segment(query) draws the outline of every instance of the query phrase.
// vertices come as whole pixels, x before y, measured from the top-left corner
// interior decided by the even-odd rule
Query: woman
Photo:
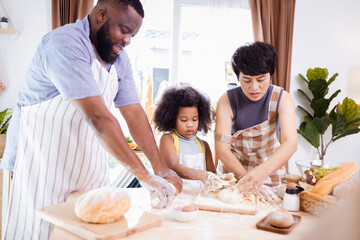
[[[239,81],[241,86],[230,89],[220,98],[217,106],[215,134],[215,148],[217,156],[224,165],[224,171],[233,172],[238,179],[242,178],[241,184],[257,188],[263,184],[274,186],[279,184],[281,177],[285,172],[284,166],[297,148],[297,134],[294,116],[294,104],[291,96],[281,88],[271,84],[271,77],[275,70],[277,52],[274,47],[266,43],[256,42],[238,48],[232,56],[232,67]]]

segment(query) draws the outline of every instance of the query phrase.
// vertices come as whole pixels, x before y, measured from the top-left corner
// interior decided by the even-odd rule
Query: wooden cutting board
[[[115,239],[122,238],[135,233],[146,230],[153,227],[160,226],[162,221],[160,216],[150,213],[136,206],[131,206],[128,212],[124,216],[124,217],[115,222],[106,224],[95,224],[87,223],[81,220],[75,215],[74,208],[76,201],[70,201],[68,202],[62,203],[37,210],[37,214],[43,219],[72,233],[82,238],[94,240],[107,239]]]
[[[232,213],[244,214],[253,215],[257,214],[258,210],[256,206],[257,205],[244,203],[242,204],[233,204],[224,202],[218,199],[216,193],[207,193],[201,192],[197,197],[194,202],[195,205],[201,210]]]
[[[301,221],[302,217],[297,215],[292,215],[294,220],[293,221],[293,222],[289,227],[285,228],[280,228],[272,226],[269,219],[270,213],[269,214],[258,222],[256,223],[256,227],[259,229],[272,232],[283,234],[289,234],[297,224]]]

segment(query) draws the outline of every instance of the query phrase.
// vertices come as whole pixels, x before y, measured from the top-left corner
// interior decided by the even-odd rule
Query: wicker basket
[[[332,207],[337,205],[337,200],[334,200],[326,198],[314,193],[306,191],[304,191],[300,193],[300,209],[306,212],[308,212],[315,215],[321,215],[326,212]]]

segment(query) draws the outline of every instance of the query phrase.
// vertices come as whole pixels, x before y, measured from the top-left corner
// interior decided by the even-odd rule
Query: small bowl
[[[176,205],[171,208],[171,214],[172,218],[178,221],[183,222],[188,222],[194,220],[197,216],[199,211],[197,207],[196,210],[191,212],[184,212],[183,209],[186,206],[184,205]]]
[[[317,166],[321,165],[326,168],[335,167],[337,167],[339,164],[333,161],[329,160],[325,160],[324,165],[320,164],[322,163],[321,160],[299,160],[295,162],[299,171],[300,175],[303,177],[304,181],[305,182],[309,184],[313,185],[317,182],[311,182],[311,177],[309,180],[308,177],[305,173],[306,170],[310,170],[313,166]],[[314,178],[313,181],[315,180]]]

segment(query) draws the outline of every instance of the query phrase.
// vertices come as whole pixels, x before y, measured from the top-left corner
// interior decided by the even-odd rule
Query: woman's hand
[[[241,190],[247,190],[253,188],[258,189],[256,188],[260,188],[265,180],[269,175],[268,171],[262,166],[260,165],[249,172],[242,178],[241,178],[237,184],[237,187]]]

